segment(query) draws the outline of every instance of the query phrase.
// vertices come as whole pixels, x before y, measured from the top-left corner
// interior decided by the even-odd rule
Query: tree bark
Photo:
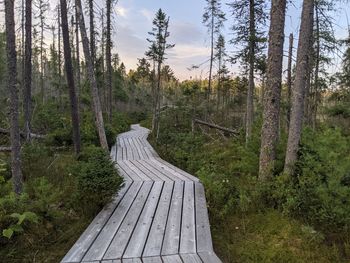
[[[266,88],[264,92],[264,99],[263,122],[261,134],[261,145],[259,165],[259,180],[268,180],[272,175],[275,159],[276,145],[278,140],[279,122],[281,90],[282,72],[283,52],[284,36],[285,16],[286,8],[286,0],[272,0],[271,13],[271,22],[269,32],[269,43],[267,69],[267,79]]]
[[[112,118],[112,72],[111,53],[111,49],[112,45],[111,38],[111,4],[112,0],[106,0],[106,13],[107,19],[106,17],[107,22],[106,35],[106,89],[108,92],[108,112],[109,122],[111,122]]]
[[[213,11],[212,11],[211,32],[211,52],[210,57],[209,74],[209,79],[207,95],[207,99],[208,103],[207,107],[209,107],[211,93],[212,87],[212,74],[214,55],[214,26],[215,28],[214,21],[214,16]],[[209,111],[209,109],[206,110]],[[215,9],[211,9],[213,10]]]
[[[302,17],[299,36],[295,83],[293,87],[291,117],[287,147],[284,171],[287,175],[292,175],[294,172],[301,135],[304,107],[305,90],[308,70],[309,68],[309,58],[310,54],[309,49],[311,38],[312,38],[313,28],[314,0],[304,0],[303,3]]]
[[[19,195],[22,191],[23,185],[23,178],[21,168],[21,158],[20,153],[21,149],[20,138],[20,134],[18,118],[18,104],[17,75],[17,64],[15,36],[14,4],[14,0],[5,0],[5,13],[6,35],[7,64],[8,84],[8,88],[10,95],[10,107],[11,127],[10,131],[11,143],[11,164],[12,176],[14,192]]]
[[[32,97],[31,99],[32,90],[31,92],[32,86],[32,0],[26,0],[25,21],[25,53],[24,82],[24,122],[26,138],[27,142],[31,140],[31,119]]]
[[[95,66],[96,56],[95,37],[95,33],[94,14],[94,9],[93,0],[88,0],[89,9],[89,13],[90,33],[90,49],[93,66]]]
[[[105,132],[104,126],[104,122],[101,107],[98,90],[96,78],[94,71],[94,68],[89,48],[89,43],[85,26],[85,23],[83,15],[82,10],[81,0],[75,0],[80,28],[81,36],[85,58],[86,65],[87,69],[87,76],[90,82],[92,98],[93,100],[93,109],[95,116],[95,122],[99,137],[100,143],[102,148],[108,151],[108,145]]]
[[[289,130],[290,119],[291,103],[292,85],[292,70],[293,52],[293,46],[294,38],[292,32],[289,37],[289,47],[288,60],[287,79],[287,93],[288,98],[287,99],[287,126]]]
[[[66,0],[60,0],[61,9],[61,13],[62,23],[61,21],[63,38],[64,51],[65,65],[67,82],[69,90],[70,101],[71,107],[71,115],[73,131],[73,139],[75,151],[76,154],[79,154],[81,147],[81,143],[79,123],[79,116],[78,103],[76,95],[74,77],[70,45],[68,24],[67,11],[67,5]]]
[[[79,27],[77,11],[77,7],[75,5],[75,20],[76,26],[75,30],[76,46],[76,78],[77,82],[76,84],[77,88],[77,92],[78,104],[79,106],[80,88],[81,84],[81,80],[80,73],[81,75],[80,68],[80,50],[79,31]]]
[[[246,142],[247,144],[251,136],[252,130],[253,121],[254,113],[254,93],[255,85],[254,81],[255,59],[255,43],[256,39],[255,26],[255,2],[254,0],[250,0],[249,2],[250,6],[249,5],[250,12],[249,19],[250,23],[250,27],[249,29],[250,33],[249,40],[249,79],[247,97],[246,120]]]

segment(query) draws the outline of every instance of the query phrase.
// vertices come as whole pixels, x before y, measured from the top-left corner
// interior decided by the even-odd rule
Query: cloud
[[[142,9],[139,11],[148,21],[152,21],[153,19],[154,13],[153,15],[152,11],[146,9]]]
[[[115,10],[118,16],[120,16],[124,18],[127,17],[128,13],[128,9],[119,5],[117,6],[116,6]]]

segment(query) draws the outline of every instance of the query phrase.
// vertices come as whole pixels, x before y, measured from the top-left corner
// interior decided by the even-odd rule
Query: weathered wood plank
[[[163,262],[166,263],[182,263],[182,261],[180,257],[181,256],[175,255],[171,255],[169,256],[162,256]]]
[[[153,182],[144,182],[135,200],[121,225],[113,239],[110,245],[103,258],[104,259],[118,259],[122,258],[122,256],[127,245],[130,237],[134,229],[140,215],[144,207],[144,205],[147,199],[153,184]]]
[[[142,258],[143,263],[163,263],[163,262],[160,257],[145,257],[147,258]]]
[[[142,174],[148,177],[150,180],[155,181],[164,181],[157,176],[148,170],[147,169],[143,169],[143,167],[137,163],[136,164],[136,160],[130,160],[128,163],[128,164],[130,167],[132,169],[138,173],[138,174]]]
[[[147,238],[150,229],[156,210],[158,203],[163,187],[164,182],[155,182],[152,188],[149,196],[145,204],[145,206],[142,212],[132,235],[122,258],[141,257]]]
[[[192,253],[196,253],[196,236],[195,217],[194,194],[194,182],[185,182],[184,195],[183,200],[182,221],[181,228],[180,251],[181,254]]]
[[[84,258],[85,261],[102,260],[104,254],[108,248],[109,245],[114,237],[122,222],[129,210],[134,201],[134,200],[141,188],[143,182],[139,181],[138,182],[134,182],[125,195],[123,199],[115,210],[102,230],[92,245],[87,252]]]
[[[190,181],[188,178],[170,168],[155,161],[154,158],[150,158],[152,159],[146,160],[143,161],[147,163],[155,169],[159,171],[168,175],[169,177],[170,178],[175,181]]]
[[[202,184],[200,183],[195,183],[195,190],[196,212],[196,231],[197,247],[197,251],[199,252],[212,251],[213,249],[209,220],[207,208],[204,188]]]
[[[163,239],[166,227],[170,205],[171,200],[173,191],[174,183],[173,182],[169,183],[165,183],[159,202],[153,222],[150,231],[145,247],[143,254],[143,257],[157,256],[161,254],[162,245],[163,243]]]
[[[181,228],[182,206],[184,183],[181,181],[175,182],[170,208],[166,229],[164,237],[163,245],[161,255],[171,255],[179,253],[180,233]]]
[[[161,180],[169,182],[174,181],[165,174],[167,173],[162,173],[162,172],[154,168],[153,166],[149,165],[147,161],[145,160],[135,160],[134,162],[138,167],[144,171],[148,171],[156,176]]]
[[[180,254],[181,257],[184,263],[202,263],[202,261],[200,257],[196,254]]]
[[[132,183],[126,182],[124,187],[120,191],[116,198],[110,203],[97,215],[89,226],[80,237],[78,240],[69,251],[63,259],[62,262],[80,262],[91,245],[104,226],[119,203],[123,198],[125,194],[128,190],[131,184]]]

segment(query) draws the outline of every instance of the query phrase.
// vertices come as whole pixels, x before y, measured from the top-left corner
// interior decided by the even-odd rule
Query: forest
[[[161,158],[198,178],[204,186],[214,249],[223,262],[350,262],[350,26],[347,20],[347,37],[341,37],[336,33],[338,12],[349,12],[349,2],[341,0],[201,0],[201,4],[189,2],[202,10],[198,20],[206,34],[206,61],[187,65],[189,72],[201,71],[201,77],[182,77],[171,63],[173,53],[179,43],[174,43],[172,9],[155,8],[149,23],[143,56],[133,58],[138,64],[132,69],[119,54],[118,31],[118,7],[125,1],[111,0],[2,0],[0,4],[0,161],[0,262],[60,262],[95,217],[125,185],[125,180],[110,156],[118,135],[130,130],[130,125],[138,124],[151,130],[147,139]],[[297,10],[297,36],[287,25],[291,7]],[[166,7],[172,1],[163,1]]]

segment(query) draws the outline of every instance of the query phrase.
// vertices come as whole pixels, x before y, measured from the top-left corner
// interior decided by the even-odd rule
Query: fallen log
[[[235,136],[236,136],[240,133],[238,131],[224,127],[211,123],[206,122],[198,119],[193,119],[193,124],[197,124],[195,123],[202,125],[207,126],[214,129],[218,129],[218,130],[232,134]]]
[[[0,146],[0,152],[11,152],[11,147]]]
[[[43,139],[47,136],[43,135],[42,135],[31,133],[31,138],[38,139]],[[6,129],[2,128],[0,128],[0,133],[3,134],[9,135],[10,133],[10,131]],[[25,134],[24,132],[20,132],[20,136],[23,138],[25,138]]]

